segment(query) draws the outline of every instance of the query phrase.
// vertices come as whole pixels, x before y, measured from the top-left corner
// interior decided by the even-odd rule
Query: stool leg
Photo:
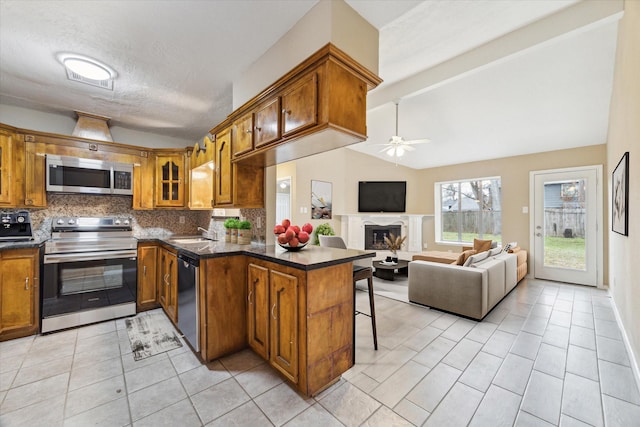
[[[378,349],[377,338],[376,322],[375,313],[375,305],[374,300],[373,285],[372,276],[370,275],[367,279],[368,283],[368,287],[370,304],[370,308],[373,334],[374,346],[375,351]]]

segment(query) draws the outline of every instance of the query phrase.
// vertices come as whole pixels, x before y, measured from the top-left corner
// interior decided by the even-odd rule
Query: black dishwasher
[[[178,253],[178,327],[188,342],[195,351],[199,351],[199,338],[198,279],[199,259],[187,255],[183,253]]]

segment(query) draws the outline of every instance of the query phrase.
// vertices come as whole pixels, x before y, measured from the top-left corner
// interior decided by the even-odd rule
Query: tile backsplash
[[[172,234],[198,234],[197,227],[209,228],[217,231],[221,239],[225,235],[221,220],[215,220],[211,218],[212,210],[199,211],[179,210],[156,210],[144,211],[132,209],[132,197],[125,196],[68,194],[47,193],[48,207],[43,209],[29,209],[33,231],[40,235],[49,235],[51,230],[51,218],[59,216],[80,216],[91,217],[114,216],[127,216],[133,218],[133,227],[136,234],[154,235],[161,236]],[[240,215],[253,223],[253,240],[264,241],[264,222],[267,214],[264,209],[240,209]],[[257,228],[258,217],[261,217],[262,228]],[[180,217],[184,217],[184,223],[180,222]]]

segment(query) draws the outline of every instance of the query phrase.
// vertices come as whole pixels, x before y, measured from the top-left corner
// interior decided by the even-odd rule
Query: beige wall
[[[612,99],[611,104],[607,150],[608,156],[608,177],[612,173],[622,155],[628,151],[630,155],[629,235],[626,237],[609,231],[609,277],[610,291],[628,340],[635,362],[635,371],[637,376],[640,362],[640,268],[637,263],[640,258],[640,184],[640,143],[640,68],[640,2],[626,0],[625,5],[625,13],[620,23],[618,38]],[[610,210],[610,200],[607,204]]]
[[[419,175],[420,184],[423,189],[423,195],[421,199],[424,204],[422,210],[430,214],[434,214],[434,182],[473,178],[500,176],[502,187],[502,236],[504,241],[517,241],[520,246],[529,251],[530,247],[529,238],[530,232],[529,215],[522,212],[523,207],[529,208],[529,171],[592,165],[606,165],[606,145],[599,145],[541,153],[468,163],[422,170]],[[429,250],[458,250],[456,246],[438,245],[435,241],[435,228],[432,221],[425,229],[423,239],[427,242]],[[606,274],[606,246],[604,254]]]

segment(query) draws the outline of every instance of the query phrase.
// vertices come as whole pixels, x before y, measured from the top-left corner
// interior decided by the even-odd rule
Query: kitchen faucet
[[[213,239],[216,240],[217,240],[218,236],[217,235],[217,231],[212,229],[213,230],[209,230],[199,226],[197,228],[198,231],[202,231],[204,237],[212,238],[211,235],[212,232],[213,234]]]

